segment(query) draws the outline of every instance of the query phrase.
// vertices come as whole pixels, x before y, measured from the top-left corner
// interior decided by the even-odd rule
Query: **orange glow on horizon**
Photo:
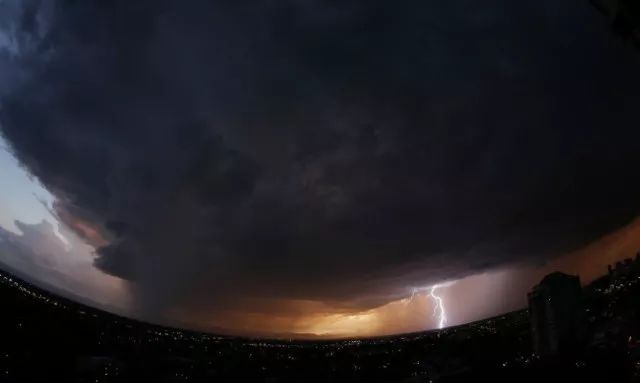
[[[404,297],[374,308],[350,311],[328,305],[322,302],[306,301],[273,302],[270,312],[228,312],[224,315],[215,315],[217,321],[211,322],[211,316],[201,318],[199,328],[213,332],[223,329],[228,333],[281,338],[286,337],[302,339],[335,339],[380,336],[434,329],[438,327],[437,319],[434,315],[434,301],[430,298],[428,289],[422,288]],[[625,226],[581,248],[538,266],[524,264],[506,269],[471,275],[453,283],[446,283],[440,291],[447,296],[447,311],[451,311],[452,318],[448,325],[457,325],[526,306],[526,292],[546,274],[553,271],[560,271],[580,275],[584,285],[606,273],[606,265],[634,255],[640,248],[640,218]],[[185,315],[185,322],[193,323],[193,317]],[[491,312],[501,306],[503,311]]]

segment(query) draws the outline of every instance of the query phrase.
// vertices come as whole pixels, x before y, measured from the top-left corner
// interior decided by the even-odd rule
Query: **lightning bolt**
[[[441,329],[445,327],[447,323],[447,317],[444,303],[444,299],[440,296],[436,294],[437,290],[441,288],[449,286],[456,282],[444,282],[446,283],[437,284],[430,287],[426,287],[414,288],[409,298],[405,298],[404,302],[408,304],[408,303],[412,302],[416,294],[420,294],[427,291],[429,292],[429,296],[434,300],[435,304],[433,314],[433,316],[438,318],[438,329]]]
[[[436,304],[434,308],[433,315],[439,317],[438,324],[438,329],[442,329],[446,325],[447,321],[446,313],[443,298],[437,295],[436,294],[436,290],[442,286],[437,284],[430,287],[430,295],[434,300]]]

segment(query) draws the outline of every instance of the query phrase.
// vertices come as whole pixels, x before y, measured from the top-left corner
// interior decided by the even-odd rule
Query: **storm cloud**
[[[407,1],[403,2],[303,0],[273,1],[86,1],[1,2],[15,17],[0,20],[7,45],[0,52],[1,81],[0,120],[2,132],[21,162],[58,198],[58,215],[98,248],[95,266],[104,272],[132,281],[140,307],[158,317],[173,309],[214,312],[271,299],[320,301],[338,307],[372,308],[406,295],[412,288],[522,262],[539,263],[583,245],[632,221],[640,207],[640,130],[638,124],[640,77],[639,55],[610,33],[605,20],[585,1]]]

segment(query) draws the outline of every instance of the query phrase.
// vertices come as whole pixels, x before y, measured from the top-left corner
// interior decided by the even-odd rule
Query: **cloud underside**
[[[16,18],[0,18],[0,25],[19,45],[0,51],[0,68],[15,76],[1,76],[0,128],[21,162],[58,197],[58,213],[91,242],[100,244],[95,266],[107,273],[134,281],[139,304],[153,316],[177,307],[194,313],[243,308],[256,300],[316,300],[337,307],[367,309],[400,298],[413,288],[519,262],[540,262],[585,244],[629,222],[638,213],[640,182],[634,171],[640,166],[638,115],[639,58],[612,37],[590,6],[548,0],[529,4],[500,1],[480,4],[469,0],[442,2],[409,1],[401,5],[384,2],[289,1],[270,2],[196,1],[26,2],[12,10]]]

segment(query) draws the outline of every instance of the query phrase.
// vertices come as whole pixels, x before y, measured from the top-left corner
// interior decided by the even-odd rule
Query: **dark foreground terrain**
[[[640,368],[639,326],[640,284],[637,276],[614,280],[605,277],[585,289],[585,312],[588,323],[588,335],[583,349],[575,355],[544,360],[532,353],[528,312],[520,311],[463,326],[436,331],[381,338],[338,341],[272,341],[223,337],[150,325],[116,316],[55,296],[33,286],[8,273],[0,273],[0,382],[202,382],[235,381],[273,382],[306,381],[401,381],[412,382],[505,381],[555,381],[566,378],[572,381],[637,381],[636,371]]]

